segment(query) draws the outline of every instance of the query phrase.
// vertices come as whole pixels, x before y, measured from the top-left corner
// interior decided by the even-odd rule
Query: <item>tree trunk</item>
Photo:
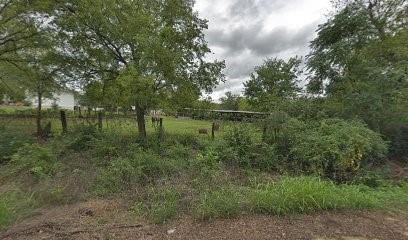
[[[145,138],[147,137],[145,121],[145,110],[143,109],[137,108],[136,110],[137,120],[139,136],[144,139]]]
[[[36,120],[37,134],[37,138],[40,139],[42,138],[42,128],[41,124],[42,116],[42,93],[38,93],[38,97],[37,112]]]

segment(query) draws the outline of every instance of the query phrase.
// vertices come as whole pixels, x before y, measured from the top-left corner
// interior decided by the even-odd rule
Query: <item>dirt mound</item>
[[[235,219],[227,219],[208,222],[198,222],[188,217],[181,217],[177,220],[164,225],[154,225],[134,217],[120,201],[108,200],[95,200],[87,202],[48,209],[44,209],[35,216],[11,227],[6,232],[0,233],[0,239],[107,239],[299,239],[322,240],[341,239],[345,240],[392,239],[408,239],[408,213],[404,212],[395,213],[387,212],[365,212],[327,213],[286,217],[250,216],[245,216]]]

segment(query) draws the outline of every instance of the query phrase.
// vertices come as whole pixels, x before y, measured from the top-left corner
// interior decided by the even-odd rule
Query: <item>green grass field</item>
[[[206,128],[210,134],[211,132],[212,121],[196,120],[188,118],[177,118],[169,116],[163,116],[163,124],[165,133],[174,134],[187,134],[198,133],[198,129]],[[31,109],[34,111],[35,109],[23,106],[8,106],[0,105],[0,124],[4,127],[19,131],[23,131],[28,133],[32,132],[34,135],[36,122],[35,117],[9,118],[5,118],[1,116],[1,114],[8,115]],[[126,135],[137,134],[137,125],[136,118],[128,117],[119,117],[115,116],[111,117],[108,113],[108,117],[103,120],[103,127],[104,131],[118,131],[121,133]],[[59,111],[52,114],[57,117],[50,118],[44,117],[42,121],[43,126],[50,122],[51,122],[53,132],[59,134],[63,131],[59,117]],[[83,123],[87,123],[87,119],[81,119],[76,117],[68,116],[67,120],[68,122],[68,129],[72,129],[77,125]],[[150,116],[146,116],[146,126],[148,134],[156,131],[152,124]],[[91,124],[97,124],[95,115],[90,121]]]
[[[163,119],[163,125],[165,133],[173,134],[198,133],[198,129],[204,128],[208,129],[210,134],[212,122],[208,121],[181,118],[169,117],[165,116]],[[104,131],[117,131],[126,135],[137,134],[137,125],[136,118],[112,117],[114,118],[108,117],[103,120],[103,127]],[[9,118],[0,116],[0,124],[6,128],[33,134],[35,133],[36,121],[34,117]],[[42,121],[43,126],[50,122],[54,133],[59,134],[62,132],[62,126],[60,120],[56,117],[50,118],[44,117]],[[74,118],[68,117],[68,130],[72,129],[77,125],[84,123],[86,124],[88,120],[84,119]],[[147,132],[152,133],[156,131],[152,124],[150,116],[146,116],[146,124]],[[7,114],[11,114],[17,108],[1,106],[1,109],[5,110]],[[90,124],[97,124],[96,119],[94,118],[90,120]]]

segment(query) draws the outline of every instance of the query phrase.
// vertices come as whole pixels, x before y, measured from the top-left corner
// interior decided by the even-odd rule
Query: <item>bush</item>
[[[241,125],[237,126],[234,126],[226,130],[224,137],[224,144],[220,145],[220,150],[223,160],[230,163],[236,164],[240,166],[247,167],[252,167],[253,163],[257,156],[256,151],[257,148],[253,129],[252,129],[246,125]]]
[[[387,145],[380,135],[372,131],[362,124],[358,122],[331,119],[320,122],[318,126],[309,128],[301,133],[297,133],[293,136],[290,136],[292,142],[289,157],[289,164],[293,169],[297,169],[305,173],[315,173],[338,181],[351,180],[359,171],[364,164],[379,162],[385,158],[387,151]]]
[[[16,168],[17,171],[26,171],[31,174],[38,178],[49,177],[54,174],[59,165],[56,158],[51,149],[42,146],[38,144],[26,144],[18,150],[18,152],[13,155],[11,161],[12,165]]]
[[[94,141],[98,134],[98,132],[95,126],[93,125],[87,125],[83,124],[76,126],[70,135],[70,137],[69,148],[77,151],[86,150],[92,147]]]
[[[224,188],[214,191],[208,191],[203,193],[200,197],[197,205],[195,209],[195,217],[202,220],[208,220],[216,218],[229,218],[233,217],[237,215],[241,212],[242,208],[242,199],[244,199],[243,195],[238,191],[232,188]]]
[[[302,213],[307,213],[324,210],[339,209],[352,209],[371,208],[377,206],[376,198],[372,195],[364,192],[361,187],[349,185],[337,186],[328,181],[323,181],[317,178],[311,177],[298,177],[296,178],[284,178],[277,183],[262,185],[250,192],[250,204],[254,212],[271,214],[276,215],[282,215]]]
[[[206,179],[210,178],[216,175],[220,172],[221,168],[220,160],[217,152],[212,148],[208,148],[208,149],[197,154],[197,155],[192,162],[192,166],[198,173],[196,174]]]

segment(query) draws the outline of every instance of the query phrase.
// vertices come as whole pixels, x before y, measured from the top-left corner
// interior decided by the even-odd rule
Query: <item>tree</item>
[[[336,91],[337,83],[341,83],[348,71],[350,66],[354,66],[358,60],[356,59],[362,49],[367,45],[378,40],[382,40],[395,34],[408,26],[408,20],[407,16],[408,6],[408,2],[404,0],[334,0],[335,12],[327,22],[319,26],[317,31],[318,35],[311,43],[312,52],[307,56],[307,65],[312,74],[308,85],[309,91],[317,93],[325,93],[329,94]]]
[[[3,74],[0,79],[7,95],[23,97],[27,93],[33,94],[37,99],[37,111],[36,122],[38,139],[43,136],[41,124],[42,114],[42,100],[46,97],[52,98],[52,92],[60,86],[56,80],[60,68],[56,65],[61,63],[54,53],[54,35],[50,32],[46,32],[43,25],[46,24],[46,12],[52,4],[52,1],[20,0],[2,0],[0,3],[0,27],[1,31],[0,40],[0,64]]]
[[[249,103],[257,109],[265,111],[274,110],[279,110],[284,102],[296,97],[299,90],[297,85],[298,77],[301,72],[299,68],[301,62],[300,58],[291,58],[287,61],[275,58],[273,59],[268,59],[260,66],[256,67],[254,72],[250,76],[250,80],[244,83],[245,89],[245,95],[248,99]]]
[[[160,0],[85,0],[81,1],[71,0],[60,4],[55,12],[55,25],[62,30],[61,35],[64,50],[69,63],[76,69],[75,78],[81,76],[84,81],[117,82],[110,86],[121,86],[126,88],[128,94],[123,94],[128,104],[136,107],[139,135],[146,137],[145,116],[147,110],[157,105],[161,97],[178,96],[182,90],[185,94],[185,89],[192,89],[194,94],[202,90],[209,92],[222,78],[223,62],[207,62],[205,57],[210,51],[204,38],[203,30],[207,28],[207,22],[199,18],[193,10],[193,1],[179,0],[164,1]]]
[[[220,107],[225,110],[233,110],[238,111],[240,108],[240,103],[242,98],[238,95],[232,94],[232,92],[226,92],[224,97],[220,98],[220,103],[221,101]]]
[[[406,29],[408,5],[407,1],[390,0],[388,1],[342,1],[334,15],[324,24],[319,27],[317,37],[312,43],[312,51],[308,58],[308,66],[312,74],[308,86],[310,91],[323,93],[325,100],[325,108],[335,116],[352,119],[356,118],[364,120],[371,128],[384,134],[393,143],[392,151],[397,152],[394,146],[399,145],[398,149],[407,149],[408,139],[401,137],[394,137],[402,132],[407,132],[406,122],[408,118],[408,105],[406,92],[408,91],[408,51],[407,47],[408,33]]]

